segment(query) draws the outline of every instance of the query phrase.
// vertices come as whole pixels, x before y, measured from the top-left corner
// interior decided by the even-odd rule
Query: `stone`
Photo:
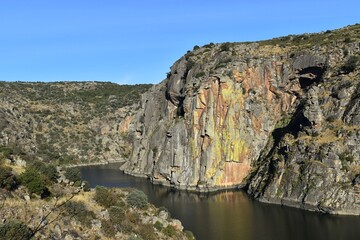
[[[25,201],[29,202],[31,200],[29,195],[25,195],[24,197]]]
[[[342,44],[329,43],[326,47],[320,46],[298,50],[291,58],[285,49],[274,52],[277,47],[267,48],[256,43],[247,45],[238,43],[231,46],[232,54],[222,49],[221,45],[207,50],[209,54],[198,54],[202,51],[189,53],[175,62],[166,80],[152,88],[142,96],[141,108],[133,119],[135,137],[130,158],[121,168],[126,173],[138,176],[147,176],[155,183],[182,189],[204,192],[230,188],[246,187],[249,194],[262,201],[278,203],[324,212],[335,213],[339,210],[360,214],[360,204],[352,200],[357,190],[351,186],[350,173],[347,169],[359,166],[360,118],[360,79],[355,77],[358,72],[346,75],[338,71],[346,58],[338,52],[342,52]],[[360,50],[354,47],[352,54],[359,54]]]

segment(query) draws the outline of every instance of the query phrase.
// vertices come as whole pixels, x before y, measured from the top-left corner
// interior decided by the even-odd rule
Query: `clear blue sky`
[[[0,0],[0,80],[17,81],[47,81],[74,80],[109,81],[124,84],[147,83],[157,83],[164,79],[172,63],[196,45],[200,46],[209,43],[261,40],[284,35],[320,31],[338,28],[351,24],[360,23],[360,0],[304,0],[300,1],[282,0],[263,1],[253,0],[241,1],[219,0],[197,0],[130,0],[126,1],[114,0]]]

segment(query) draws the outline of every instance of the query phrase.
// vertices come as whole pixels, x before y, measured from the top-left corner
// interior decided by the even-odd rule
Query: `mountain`
[[[165,80],[154,86],[142,96],[140,109],[133,118],[134,130],[129,133],[133,142],[130,159],[121,167],[125,172],[133,175],[150,177],[153,182],[177,188],[198,191],[210,191],[229,188],[242,188],[261,201],[288,205],[316,211],[340,214],[360,214],[360,71],[359,67],[360,47],[360,24],[336,30],[313,34],[294,35],[258,42],[210,44],[201,47],[197,46],[175,62]]]
[[[9,159],[32,161],[36,159],[59,164],[68,164],[111,161],[128,157],[131,151],[127,134],[132,116],[139,108],[138,102],[142,93],[146,91],[151,85],[121,85],[103,82],[57,82],[53,83],[7,82],[0,82],[0,151]]]

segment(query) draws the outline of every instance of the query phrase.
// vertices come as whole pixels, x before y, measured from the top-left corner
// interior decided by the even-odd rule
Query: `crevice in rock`
[[[347,123],[351,122],[352,116],[351,116],[352,114],[355,110],[357,108],[360,106],[360,85],[359,83],[351,97],[351,99],[347,105],[343,115],[342,117],[342,121]]]
[[[299,77],[299,82],[302,89],[307,89],[311,86],[315,84],[317,85],[318,84],[321,82],[324,71],[325,73],[325,68],[321,67],[309,67],[299,71],[300,79]]]
[[[182,118],[185,116],[185,112],[183,104],[185,97],[182,96],[178,98],[179,101],[176,114],[177,117]]]
[[[305,127],[312,124],[307,120],[303,114],[304,102],[301,102],[298,106],[290,121],[286,126],[277,128],[272,132],[272,140],[269,145],[267,149],[271,148],[265,156],[261,154],[256,162],[265,167],[261,169],[260,167],[256,170],[252,176],[250,176],[248,184],[252,181],[252,179],[258,175],[258,174],[262,175],[262,183],[255,188],[255,192],[250,193],[256,198],[264,195],[265,191],[270,184],[276,173],[277,168],[276,161],[271,161],[271,156],[274,155],[275,151],[279,151],[279,144],[282,139],[285,135],[285,134],[289,133],[295,136]],[[249,187],[249,184],[245,187],[246,191]],[[286,149],[282,149],[282,151],[286,151]],[[261,163],[265,161],[267,164]]]

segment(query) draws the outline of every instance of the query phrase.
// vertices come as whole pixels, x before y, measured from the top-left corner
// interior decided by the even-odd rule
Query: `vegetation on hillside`
[[[84,191],[83,184],[76,186],[70,182],[61,180],[65,176],[60,172],[53,173],[51,164],[38,163],[30,165],[25,168],[7,163],[3,159],[0,164],[0,215],[3,220],[0,226],[0,239],[24,239],[72,239],[78,237],[84,239],[154,239],[195,239],[190,231],[185,231],[179,222],[171,219],[147,201],[147,196],[139,190],[98,187],[91,191]],[[76,171],[68,169],[69,176],[77,176]]]
[[[36,159],[59,164],[72,164],[81,162],[86,163],[124,157],[128,155],[128,140],[123,138],[128,133],[119,134],[119,126],[121,121],[132,116],[136,111],[141,94],[149,88],[151,84],[133,85],[120,85],[112,83],[94,82],[56,82],[52,83],[6,82],[0,82],[0,149],[9,159],[13,155],[19,155],[21,159],[31,162]]]

